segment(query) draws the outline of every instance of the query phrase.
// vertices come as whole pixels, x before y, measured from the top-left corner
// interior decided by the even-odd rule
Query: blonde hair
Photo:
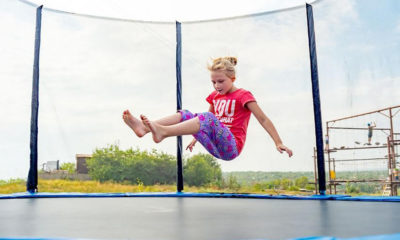
[[[227,77],[234,79],[236,78],[236,74],[235,67],[237,63],[237,58],[235,57],[218,57],[220,58],[213,59],[212,65],[208,64],[208,70],[211,71],[224,71]]]

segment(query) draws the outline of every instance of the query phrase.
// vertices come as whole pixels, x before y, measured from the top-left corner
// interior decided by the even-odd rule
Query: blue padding
[[[305,238],[301,238],[289,239],[292,240],[339,240],[338,238],[330,237],[303,237]]]
[[[77,238],[0,238],[0,240],[89,240],[91,239]]]
[[[244,193],[198,193],[166,192],[153,192],[149,193],[145,192],[141,193],[36,193],[22,192],[24,193],[6,194],[0,194],[0,199],[36,198],[86,198],[117,197],[162,197],[195,198],[241,198],[264,199],[277,199],[300,200],[329,200],[352,201],[387,202],[400,202],[400,197],[387,197],[365,196],[353,197],[346,195],[317,195],[307,196],[285,195],[248,194]]]
[[[398,196],[383,197],[377,196],[359,196],[355,197],[345,197],[342,199],[340,200],[357,201],[366,201],[383,202],[400,202],[400,197]]]
[[[288,239],[291,240],[396,240],[400,239],[400,233],[396,234],[383,235],[369,236],[360,237],[348,238],[340,238],[323,236],[321,237],[308,237],[300,238]],[[52,239],[61,240],[80,240],[77,238],[28,238],[0,238],[0,240],[19,240],[23,239],[36,240],[48,240]],[[248,240],[252,240],[252,239],[248,239]],[[255,239],[253,239],[253,240],[257,240]],[[80,239],[83,240],[85,239]]]
[[[0,240],[90,240],[92,239],[76,238],[0,238]]]
[[[350,238],[344,238],[326,237],[309,237],[301,238],[289,239],[292,240],[396,240],[400,239],[400,233],[396,233],[398,234],[381,235],[371,236],[358,237]]]

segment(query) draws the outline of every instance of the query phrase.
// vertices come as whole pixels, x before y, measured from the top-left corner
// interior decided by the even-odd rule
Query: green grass
[[[24,180],[20,179],[12,179],[7,181],[1,180],[0,181],[0,194],[4,194],[20,192],[25,192],[26,190],[26,183]]]
[[[100,193],[112,193],[135,192],[176,192],[176,185],[153,185],[149,186],[141,185],[135,185],[116,183],[108,182],[102,183],[95,181],[56,180],[45,180],[39,179],[38,188],[39,192],[53,192],[51,193],[65,192]],[[220,188],[216,186],[194,187],[184,186],[184,192],[201,192],[199,193],[209,192],[244,193],[257,193],[277,195],[277,194],[300,195],[309,195],[313,193],[298,192],[294,191],[278,190],[280,191],[265,189],[266,190],[260,189],[255,190],[250,186],[243,186],[239,188],[232,189],[228,188]],[[0,194],[8,194],[22,192],[26,192],[26,181],[18,179],[16,180],[0,181]]]
[[[56,179],[58,180],[49,180],[39,179],[38,188],[39,192],[49,192],[53,193],[68,192],[91,193],[114,193],[137,192],[176,192],[176,185],[151,185],[151,186],[126,184],[109,182],[101,183],[97,181],[88,181],[66,180]],[[243,185],[239,187],[231,188],[223,188],[213,185],[201,187],[185,186],[184,188],[184,192],[213,193],[223,192],[228,193],[254,193],[276,195],[282,194],[287,195],[311,195],[314,193],[306,192],[283,190],[263,189],[256,185]],[[26,181],[21,179],[12,179],[5,181],[0,179],[0,194],[6,194],[26,192]],[[374,193],[376,194],[369,193],[358,192],[354,193],[347,193],[348,195],[355,196],[363,195],[380,196],[382,193]]]

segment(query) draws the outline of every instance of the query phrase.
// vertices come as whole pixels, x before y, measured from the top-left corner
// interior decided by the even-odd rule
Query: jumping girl
[[[144,115],[140,115],[141,121],[133,116],[128,109],[124,111],[122,116],[124,121],[135,133],[139,138],[151,131],[154,142],[158,143],[168,137],[183,135],[192,135],[195,137],[186,149],[192,150],[198,140],[214,157],[224,160],[231,160],[237,157],[241,152],[245,143],[248,124],[252,113],[274,141],[277,150],[281,153],[285,150],[290,158],[293,152],[282,143],[278,133],[273,124],[260,108],[252,94],[248,91],[241,88],[237,88],[234,84],[236,79],[235,68],[238,60],[234,57],[215,58],[212,64],[207,67],[211,73],[211,81],[215,90],[205,99],[210,105],[208,112],[194,114],[186,110],[182,110],[177,113],[155,121],[151,121]]]

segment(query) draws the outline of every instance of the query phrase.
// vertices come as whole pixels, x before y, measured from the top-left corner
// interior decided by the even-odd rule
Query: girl
[[[231,160],[237,157],[241,152],[245,142],[247,129],[251,113],[255,116],[264,129],[268,132],[275,144],[277,149],[281,154],[285,150],[290,158],[293,152],[283,144],[273,124],[260,108],[252,94],[248,91],[235,86],[235,66],[238,60],[234,57],[215,58],[212,64],[207,67],[211,73],[211,81],[215,90],[206,99],[210,106],[208,112],[194,114],[186,110],[182,110],[175,114],[155,121],[151,121],[144,115],[140,116],[142,121],[136,118],[126,109],[123,113],[123,119],[128,126],[133,130],[138,137],[143,137],[146,133],[151,132],[154,142],[158,143],[167,137],[183,135],[194,135],[194,140],[185,148],[191,151],[198,140],[214,157],[225,160]]]

